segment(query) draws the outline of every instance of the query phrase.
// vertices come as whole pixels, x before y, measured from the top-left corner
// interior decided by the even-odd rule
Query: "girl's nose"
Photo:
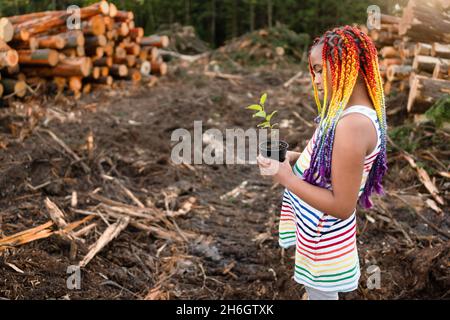
[[[316,86],[319,87],[321,87],[322,83],[322,80],[321,75],[316,75],[315,77],[315,81],[314,81]]]

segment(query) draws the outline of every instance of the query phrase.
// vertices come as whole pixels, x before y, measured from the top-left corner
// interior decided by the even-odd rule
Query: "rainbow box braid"
[[[315,39],[310,49],[317,45],[323,44],[322,57],[322,70],[324,85],[324,96],[323,103],[319,100],[314,73],[310,60],[309,66],[313,84],[315,101],[317,105],[319,116],[315,119],[319,126],[318,138],[313,150],[310,168],[304,172],[305,180],[317,186],[325,187],[331,183],[331,166],[332,148],[337,122],[342,112],[346,106],[352,93],[359,74],[363,77],[370,97],[374,106],[381,129],[381,149],[374,162],[359,200],[360,205],[365,208],[369,208],[373,205],[369,198],[373,191],[383,195],[382,179],[387,170],[386,133],[387,129],[384,95],[376,48],[370,38],[356,27],[344,26],[326,32],[322,37]],[[331,97],[329,102],[326,82],[328,67],[330,68],[332,87]]]

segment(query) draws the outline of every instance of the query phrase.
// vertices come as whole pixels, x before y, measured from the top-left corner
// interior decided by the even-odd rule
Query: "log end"
[[[6,18],[4,17],[0,19],[0,39],[4,41],[4,42],[8,42],[12,40],[14,36],[14,28],[11,22]]]
[[[106,0],[102,0],[99,5],[100,12],[104,15],[106,15],[110,14],[110,5]]]
[[[110,17],[114,17],[116,16],[118,11],[116,6],[112,3],[110,3],[109,6],[109,15]]]

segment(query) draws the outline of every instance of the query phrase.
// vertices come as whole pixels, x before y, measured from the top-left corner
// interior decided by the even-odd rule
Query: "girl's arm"
[[[370,120],[363,116],[350,114],[339,121],[336,129],[334,142],[333,146],[331,179],[332,191],[313,185],[301,179],[294,174],[287,161],[280,164],[272,163],[272,160],[259,158],[258,162],[262,171],[270,167],[269,163],[280,166],[277,171],[273,176],[274,180],[280,183],[307,203],[317,209],[327,214],[340,219],[345,219],[351,216],[356,206],[360,186],[362,178],[365,157],[372,138],[368,129],[368,125],[371,125]]]
[[[292,166],[296,163],[298,159],[301,154],[300,152],[291,151],[287,151],[287,153],[286,155],[289,160],[289,162]],[[306,143],[309,144],[310,140],[307,140]],[[314,132],[314,136],[316,133],[317,132]]]
[[[298,159],[300,155],[300,153],[299,152],[291,151],[287,151],[286,157],[288,158],[290,164],[293,166]]]

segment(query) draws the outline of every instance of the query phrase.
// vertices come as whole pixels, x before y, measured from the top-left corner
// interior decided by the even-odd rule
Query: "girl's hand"
[[[274,181],[283,185],[294,175],[292,169],[287,156],[285,161],[281,163],[281,162],[274,160],[258,155],[257,160],[260,170],[261,175],[270,176],[272,177]]]
[[[286,156],[286,158],[290,161],[288,162],[292,165],[296,164],[295,163],[298,159],[300,155],[300,153],[298,152],[291,151],[287,151]]]

